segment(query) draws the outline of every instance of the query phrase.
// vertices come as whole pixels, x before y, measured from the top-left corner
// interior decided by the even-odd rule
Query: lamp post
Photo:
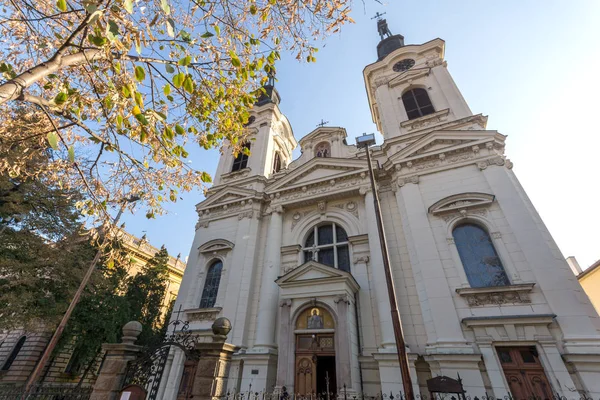
[[[413,400],[414,396],[403,332],[399,312],[397,306],[396,294],[391,272],[389,253],[383,224],[379,198],[375,183],[374,173],[371,162],[371,158],[369,146],[375,144],[375,139],[374,134],[364,134],[356,138],[356,143],[358,148],[365,148],[367,158],[371,187],[373,194],[375,212],[379,238],[381,249],[388,293],[391,310],[391,314],[395,340],[398,353],[398,357],[402,380],[405,395],[407,400]]]
[[[34,370],[30,376],[26,384],[22,399],[27,398],[28,394],[44,367],[47,361],[57,344],[75,307],[78,303],[82,293],[89,281],[102,254],[102,249],[100,248],[97,252],[81,282],[62,319],[55,331],[50,341],[44,351]],[[140,196],[132,196],[122,200],[122,205],[118,213],[113,220],[113,224],[116,225],[125,209],[127,204],[135,202],[139,200]]]

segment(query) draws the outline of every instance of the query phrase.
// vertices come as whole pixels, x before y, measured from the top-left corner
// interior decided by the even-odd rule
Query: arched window
[[[408,116],[409,120],[421,117],[435,112],[426,90],[421,88],[416,88],[405,92],[402,96],[402,100],[404,104],[405,109]]]
[[[471,287],[492,287],[509,285],[510,283],[490,237],[487,231],[478,225],[468,223],[457,226],[453,231],[454,240],[462,263]]]
[[[208,270],[205,282],[201,300],[200,304],[200,308],[210,308],[214,307],[216,300],[220,282],[221,277],[221,273],[223,265],[221,261],[219,260],[213,263]]]
[[[275,152],[275,154],[273,166],[273,173],[279,172],[281,169],[281,158],[279,152]]]
[[[250,151],[250,143],[245,143],[235,159],[234,160],[232,167],[232,172],[237,171],[243,169],[247,167],[248,159],[249,157],[247,153]]]
[[[344,271],[350,272],[350,262],[348,240],[347,234],[343,228],[334,223],[327,223],[313,227],[304,244],[304,261],[314,260],[326,265],[337,268]]]
[[[318,144],[315,148],[315,156],[318,157],[330,157],[331,153],[330,144],[327,142],[323,142]]]
[[[18,355],[26,340],[26,336],[22,336],[17,343],[3,365],[1,371],[5,371],[9,370],[14,361]]]

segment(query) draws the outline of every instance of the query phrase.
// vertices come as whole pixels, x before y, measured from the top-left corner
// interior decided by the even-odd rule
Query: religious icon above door
[[[335,325],[332,317],[330,313],[325,309],[321,307],[313,307],[305,310],[300,314],[297,320],[296,325],[296,330],[300,329],[303,330],[308,329],[312,330],[329,329],[334,329]]]

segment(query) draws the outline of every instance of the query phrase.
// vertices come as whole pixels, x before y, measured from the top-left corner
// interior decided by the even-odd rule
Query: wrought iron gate
[[[144,350],[141,357],[129,362],[122,388],[132,385],[139,385],[147,390],[147,400],[156,400],[167,359],[171,348],[174,347],[180,348],[185,353],[187,360],[198,360],[199,354],[195,349],[198,339],[198,335],[193,334],[189,329],[189,322],[178,319],[170,322],[169,326],[173,328],[166,336],[162,342],[155,346],[150,347]],[[181,311],[181,305],[180,310],[176,313],[179,318]]]

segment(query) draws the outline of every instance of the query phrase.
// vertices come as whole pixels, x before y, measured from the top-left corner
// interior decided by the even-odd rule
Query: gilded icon
[[[319,309],[318,308],[314,308],[310,310],[310,315],[308,319],[307,328],[310,329],[323,329],[324,325],[323,318],[320,314],[321,314]]]

